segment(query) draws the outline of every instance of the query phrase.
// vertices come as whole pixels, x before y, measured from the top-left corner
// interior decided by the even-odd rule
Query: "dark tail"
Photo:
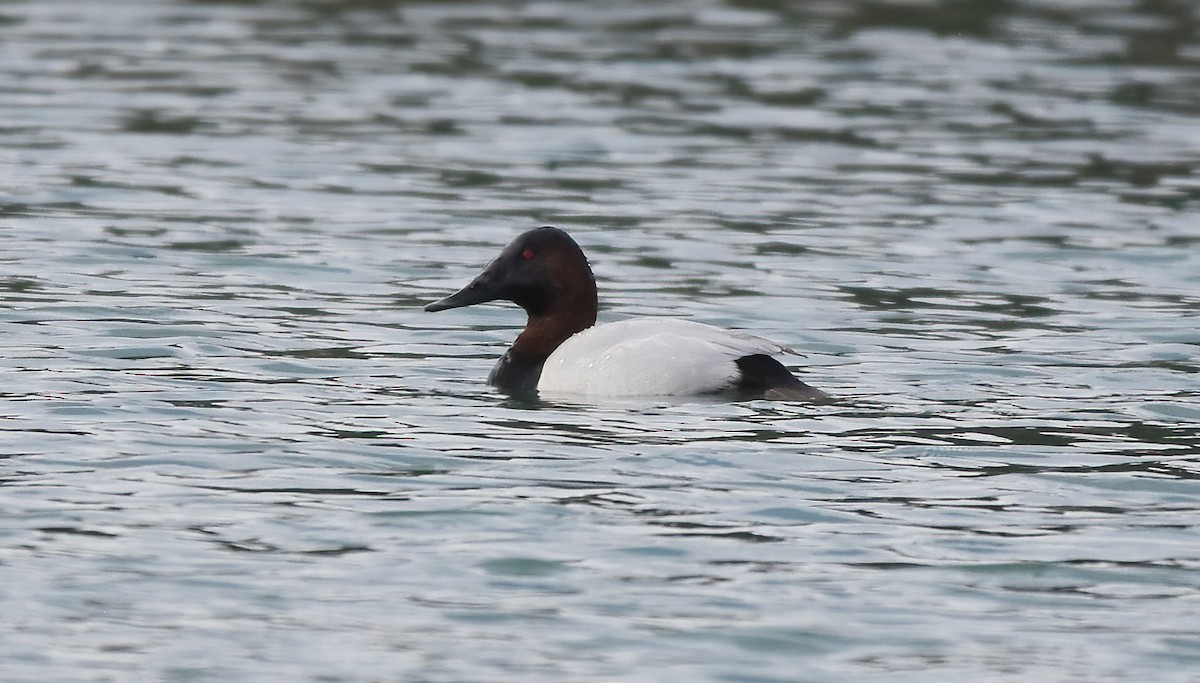
[[[765,354],[755,354],[739,358],[735,361],[741,372],[741,377],[736,389],[741,393],[772,399],[788,400],[825,401],[832,400],[825,392],[810,386],[793,376],[790,371],[777,360]]]

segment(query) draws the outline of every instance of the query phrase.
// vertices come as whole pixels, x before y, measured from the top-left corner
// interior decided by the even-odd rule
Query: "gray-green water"
[[[0,2],[0,401],[0,681],[726,681],[1196,681],[1200,665],[1200,7],[1187,1],[513,3],[271,2]],[[457,289],[516,232],[547,222],[571,231],[592,257],[607,319],[664,313],[753,331],[803,350],[802,377],[843,399],[834,405],[667,400],[592,404],[516,403],[483,382],[523,318],[502,305],[426,315],[419,305]]]

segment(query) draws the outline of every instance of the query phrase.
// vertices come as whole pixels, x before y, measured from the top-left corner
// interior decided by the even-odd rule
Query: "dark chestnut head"
[[[577,317],[581,308],[590,310],[593,322],[597,305],[596,287],[592,272],[580,247],[566,232],[554,227],[546,226],[527,231],[516,238],[466,286],[454,294],[425,306],[426,311],[434,312],[498,300],[508,300],[520,306],[533,318],[567,312]]]

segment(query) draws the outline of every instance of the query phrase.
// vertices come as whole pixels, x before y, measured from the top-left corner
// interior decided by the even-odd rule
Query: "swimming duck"
[[[541,394],[600,396],[651,396],[729,393],[783,399],[824,400],[827,394],[798,380],[773,355],[791,352],[786,347],[758,337],[682,319],[660,318],[637,318],[596,326],[598,299],[595,277],[581,248],[565,231],[547,225],[520,234],[462,290],[425,306],[426,311],[434,312],[498,300],[508,300],[523,308],[529,317],[525,328],[492,369],[487,383],[507,391],[537,390]]]

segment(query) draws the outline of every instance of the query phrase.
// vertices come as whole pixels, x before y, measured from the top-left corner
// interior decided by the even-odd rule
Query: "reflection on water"
[[[1200,647],[1194,632],[1196,480],[1200,475],[1199,236],[1200,88],[1196,7],[1184,2],[691,2],[687,3],[85,2],[58,0],[0,5],[0,236],[0,323],[6,338],[0,459],[0,678],[6,680],[605,680],[792,681],[800,670],[813,680],[1193,680]],[[590,255],[601,287],[602,319],[669,314],[752,331],[796,347],[800,376],[840,397],[833,405],[711,401],[560,402],[499,395],[484,385],[488,370],[523,322],[516,308],[486,305],[447,320],[419,308],[462,281],[520,230],[549,222],[571,230]]]

